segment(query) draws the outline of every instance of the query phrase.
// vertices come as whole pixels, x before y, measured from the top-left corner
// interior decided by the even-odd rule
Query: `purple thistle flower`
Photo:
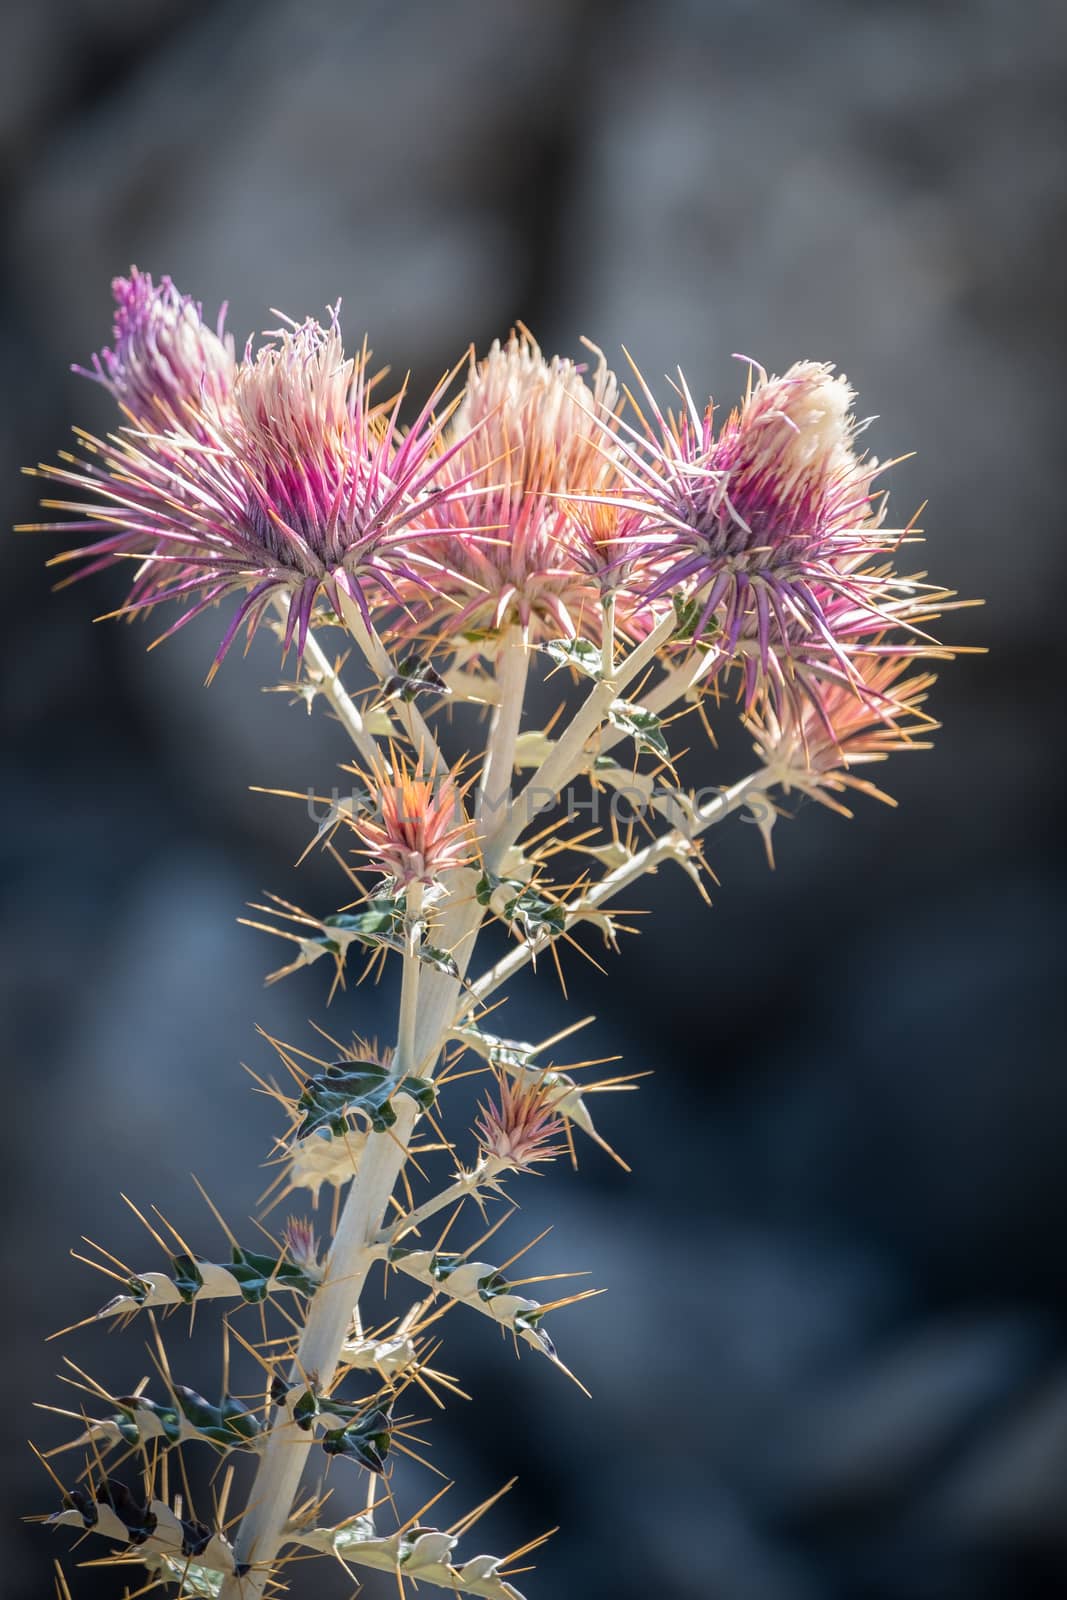
[[[91,370],[76,366],[74,370],[103,384],[129,413],[148,424],[163,422],[170,427],[188,426],[198,434],[198,412],[223,407],[231,396],[236,367],[232,335],[224,334],[225,305],[220,311],[215,333],[204,324],[201,306],[179,292],[167,275],[155,286],[151,277],[131,266],[129,278],[117,277],[111,283],[115,302],[114,345],[93,356]]]
[[[812,672],[830,671],[856,682],[848,650],[854,634],[884,632],[889,620],[900,620],[897,589],[887,566],[868,567],[871,557],[896,550],[904,533],[881,527],[884,503],[872,498],[872,482],[881,467],[856,454],[852,388],[827,365],[802,361],[780,378],[760,377],[743,404],[716,434],[711,403],[701,414],[683,378],[678,388],[685,406],[679,415],[663,414],[643,379],[638,379],[650,412],[620,445],[626,484],[619,501],[642,515],[634,545],[648,564],[648,599],[679,589],[700,601],[699,634],[713,619],[718,626],[717,646],[725,663],[745,658],[745,702],[750,706],[762,681],[788,686]]]
[[[80,576],[131,556],[139,563],[130,596],[119,614],[132,615],[173,599],[185,607],[169,633],[230,593],[242,596],[215,658],[214,671],[243,624],[252,634],[275,595],[289,599],[285,647],[295,638],[300,652],[320,593],[340,615],[342,592],[369,617],[369,607],[397,597],[396,582],[426,586],[433,563],[413,560],[424,517],[464,492],[462,475],[440,488],[435,477],[466,441],[461,437],[442,452],[440,434],[453,408],[434,414],[453,376],[442,378],[406,434],[397,425],[403,392],[385,403],[373,400],[368,348],[346,359],[335,312],[328,328],[312,320],[272,333],[257,354],[247,350],[224,397],[217,368],[199,374],[197,393],[183,392],[180,419],[172,388],[155,392],[154,414],[102,441],[85,439],[89,462],[40,468],[42,475],[76,490],[80,499],[45,501],[48,507],[77,513],[80,519],[55,526],[96,537],[53,560],[82,562]],[[159,306],[177,307],[178,323],[192,327],[190,305],[168,289],[151,293],[140,278],[129,293],[141,312],[129,318],[117,351],[104,353],[98,376],[119,394],[122,385],[145,379],[151,367],[144,352],[163,349]],[[177,356],[151,369],[178,373]],[[133,335],[134,324],[153,330],[150,338]],[[182,370],[192,379],[196,369],[191,357]],[[171,346],[187,349],[185,334]]]

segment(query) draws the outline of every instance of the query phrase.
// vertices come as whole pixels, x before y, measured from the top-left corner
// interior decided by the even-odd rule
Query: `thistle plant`
[[[123,617],[169,611],[166,633],[215,608],[223,618],[210,678],[239,636],[276,635],[295,698],[331,712],[354,746],[344,788],[307,840],[336,866],[335,904],[309,909],[271,894],[244,919],[288,948],[274,979],[315,964],[346,1020],[312,1052],[274,1039],[275,1076],[261,1079],[281,1117],[261,1236],[240,1241],[223,1219],[225,1252],[195,1249],[160,1216],[144,1217],[153,1258],[130,1265],[99,1254],[113,1290],[98,1319],[150,1322],[156,1378],[117,1396],[80,1371],[73,1477],[49,1462],[62,1502],[45,1521],[100,1536],[117,1565],[142,1568],[134,1591],[241,1600],[300,1590],[308,1554],[463,1594],[520,1600],[514,1580],[532,1544],[501,1558],[458,1549],[483,1508],[435,1528],[425,1505],[397,1510],[389,1478],[410,1443],[412,1398],[460,1402],[454,1382],[434,1367],[443,1311],[477,1315],[570,1377],[556,1344],[557,1314],[592,1290],[558,1296],[501,1267],[496,1230],[524,1177],[583,1149],[620,1162],[590,1110],[601,1092],[635,1087],[626,1075],[596,1076],[566,1060],[565,1032],[536,1041],[508,1037],[505,988],[525,969],[553,982],[570,951],[614,950],[643,875],[680,868],[706,898],[703,835],[737,812],[753,818],[766,841],[800,796],[845,813],[850,790],[884,798],[865,771],[891,754],[928,745],[930,662],[951,656],[928,630],[953,595],[896,565],[918,530],[888,525],[883,465],[862,452],[851,387],[827,365],[801,361],[778,378],[749,363],[745,398],[724,420],[697,402],[681,372],[662,403],[636,369],[624,387],[592,345],[584,361],[545,357],[525,327],[446,374],[420,406],[374,371],[369,348],[345,355],[339,317],[286,324],[244,349],[171,284],[134,271],[115,282],[115,341],[83,370],[115,397],[116,430],[39,469],[74,547],[53,558],[77,579],[124,560],[133,566]],[[186,1388],[158,1325],[164,1312],[217,1306],[224,1352],[217,1400]],[[739,719],[753,746],[751,770],[725,785],[693,787],[689,750],[728,719]],[[385,1044],[370,1042],[345,980],[389,963],[400,968],[399,1016]],[[474,1071],[486,1079],[472,1128],[453,1126],[449,1086]],[[190,1505],[183,1451],[220,1459],[209,1504]],[[405,1304],[392,1323],[371,1326],[366,1285],[382,1273]],[[362,1473],[356,1516],[331,1518],[328,1473]],[[239,1395],[229,1377],[233,1349],[255,1374],[253,1389]]]

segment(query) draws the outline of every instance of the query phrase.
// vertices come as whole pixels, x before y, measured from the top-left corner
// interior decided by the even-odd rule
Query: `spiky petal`
[[[314,1226],[309,1219],[291,1216],[287,1221],[283,1236],[283,1241],[288,1258],[297,1266],[313,1275],[319,1272],[318,1243]]]

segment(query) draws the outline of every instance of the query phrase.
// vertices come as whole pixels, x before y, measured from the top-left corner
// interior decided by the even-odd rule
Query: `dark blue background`
[[[735,350],[778,370],[801,356],[835,360],[857,386],[878,455],[919,452],[891,476],[900,517],[928,498],[923,564],[987,608],[949,621],[949,635],[991,648],[948,669],[935,692],[938,749],[885,769],[898,812],[861,802],[852,824],[811,808],[777,832],[778,869],[768,873],[757,834],[738,820],[711,840],[715,909],[665,873],[642,891],[654,914],[604,978],[572,961],[569,1005],[547,980],[517,990],[508,1027],[527,1034],[596,1011],[576,1053],[624,1055],[631,1069],[656,1069],[639,1094],[600,1103],[603,1128],[635,1165],[630,1179],[590,1150],[577,1180],[559,1167],[531,1189],[514,1244],[555,1223],[536,1260],[546,1270],[588,1266],[609,1294],[556,1319],[562,1354],[590,1382],[592,1401],[454,1312],[442,1364],[477,1394],[436,1426],[437,1460],[458,1482],[451,1517],[519,1471],[521,1486],[484,1526],[484,1547],[502,1549],[560,1522],[527,1593],[601,1600],[1044,1600],[1067,1591],[1067,1078],[1063,1058],[1059,778],[1063,676],[1062,288],[1065,28],[1059,4],[882,0],[420,2],[39,0],[8,11],[0,60],[0,178],[6,227],[0,270],[0,449],[10,522],[33,516],[34,488],[16,469],[66,446],[70,422],[107,427],[107,398],[66,371],[108,338],[108,279],[134,261],[230,312],[237,337],[343,296],[346,330],[419,384],[523,317],[550,350],[625,343],[652,378],[681,360],[694,388],[732,400],[744,381]],[[51,597],[44,537],[4,541],[4,1153],[10,1205],[0,1243],[5,1324],[0,1567],[11,1600],[43,1597],[60,1541],[14,1520],[53,1501],[23,1442],[63,1437],[29,1397],[68,1403],[53,1376],[64,1349],[121,1388],[149,1370],[142,1330],[43,1347],[43,1334],[92,1311],[107,1290],[65,1253],[85,1230],[144,1267],[159,1264],[116,1192],[157,1203],[206,1250],[220,1241],[187,1176],[194,1168],[233,1221],[253,1209],[275,1120],[239,1068],[270,1063],[253,1023],[310,1048],[326,990],[318,971],[263,992],[278,950],[234,920],[265,887],[329,910],[342,896],[328,863],[290,870],[306,838],[301,807],[249,793],[249,785],[329,788],[346,748],[335,726],[257,691],[273,670],[265,647],[200,688],[219,630],[215,618],[147,657],[150,630],[89,621],[122,596],[117,576]],[[349,991],[325,1018],[333,1030],[391,1031],[390,987]],[[219,1359],[208,1316],[181,1376],[210,1388]],[[294,1598],[348,1592],[342,1574],[294,1569]],[[121,1574],[81,1573],[75,1597],[121,1594]],[[407,1509],[436,1486],[414,1471],[397,1483]],[[360,1495],[355,1471],[336,1477],[339,1506]],[[708,751],[706,782],[741,770]]]

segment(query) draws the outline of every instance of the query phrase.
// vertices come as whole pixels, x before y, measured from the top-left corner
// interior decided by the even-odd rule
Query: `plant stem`
[[[389,1200],[406,1156],[406,1147],[418,1109],[409,1096],[399,1097],[396,1124],[389,1132],[371,1135],[342,1212],[328,1258],[325,1278],[310,1303],[307,1318],[290,1375],[291,1384],[315,1381],[321,1389],[331,1383],[372,1256],[370,1244],[381,1229]],[[219,1600],[260,1600],[268,1581],[314,1439],[287,1419],[275,1423],[261,1458],[249,1504],[236,1539],[237,1560],[256,1564],[246,1578],[227,1578]]]
[[[612,703],[654,658],[656,652],[676,628],[678,622],[671,611],[622,662],[613,676],[596,684],[565,730],[517,796],[499,833],[494,837],[492,854],[497,862],[535,816],[545,800],[558,795],[583,769],[588,759],[585,748],[587,742],[606,720]],[[495,864],[487,855],[488,865]]]
[[[601,670],[604,680],[609,680],[613,677],[614,660],[616,597],[615,591],[611,591],[604,599],[602,613]]]
[[[529,664],[529,654],[519,629],[512,626],[501,643],[496,660],[496,679],[499,695],[493,714],[479,789],[476,813],[477,821],[481,824],[488,858],[494,836],[507,825],[516,746],[524,703]]]
[[[343,622],[364,656],[380,686],[384,686],[395,673],[395,665],[379,636],[368,624],[358,606],[343,589],[338,589]],[[447,768],[431,730],[414,702],[400,700],[389,708],[402,723],[416,755],[428,761],[433,771],[443,771]]]
[[[310,680],[325,696],[366,763],[373,768],[377,763],[379,755],[377,743],[366,727],[358,709],[345,689],[338,674],[331,665],[313,633],[309,629],[304,650],[305,670]]]
[[[429,1218],[450,1206],[471,1197],[479,1189],[495,1183],[503,1174],[512,1169],[510,1163],[498,1157],[484,1156],[470,1172],[464,1172],[443,1190],[398,1220],[393,1227],[384,1230],[377,1242],[379,1248],[387,1248],[412,1230],[416,1230]]]
[[[567,909],[567,929],[595,914],[607,902],[642,875],[653,871],[666,860],[676,856],[695,838],[780,781],[767,768],[760,768],[721,793],[696,811],[690,826],[669,830],[604,877],[577,904]],[[528,943],[514,948],[478,978],[468,989],[457,1023],[477,1004],[482,1004],[530,960],[536,951]]]
[[[372,1246],[383,1225],[390,1198],[407,1156],[407,1145],[418,1113],[414,1100],[400,1096],[396,1123],[390,1131],[371,1135],[341,1214],[327,1260],[324,1279],[312,1299],[290,1375],[290,1383],[315,1383],[322,1390],[332,1382],[374,1252]],[[247,1578],[226,1580],[220,1600],[259,1600],[280,1546],[313,1441],[312,1436],[278,1413],[261,1460],[249,1505],[236,1540],[237,1560],[256,1564]],[[408,946],[405,950],[396,1048],[392,1070],[399,1081],[410,1073],[415,1060],[420,972],[419,946],[422,888],[417,882],[409,887],[407,897]]]

